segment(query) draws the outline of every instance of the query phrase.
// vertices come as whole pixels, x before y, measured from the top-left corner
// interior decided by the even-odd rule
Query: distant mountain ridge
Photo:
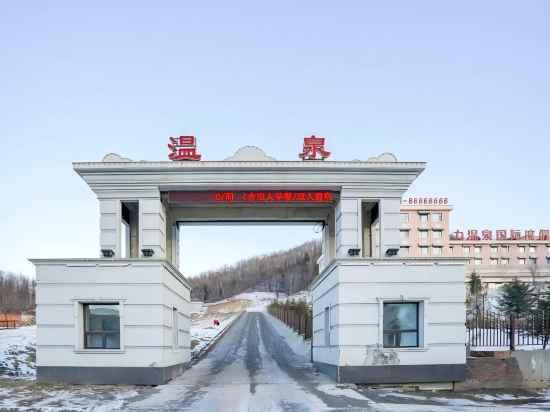
[[[266,255],[262,255],[243,260],[235,264],[202,273],[196,277],[189,279],[193,286],[191,295],[193,300],[198,300],[210,302],[228,298],[237,294],[252,290],[272,292],[281,292],[291,294],[307,289],[312,280],[318,273],[317,261],[321,254],[321,243],[317,241],[310,241],[296,247],[283,251],[276,252]]]

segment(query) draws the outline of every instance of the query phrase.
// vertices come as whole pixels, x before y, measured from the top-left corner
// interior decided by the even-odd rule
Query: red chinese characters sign
[[[168,143],[168,147],[170,151],[168,156],[170,160],[175,161],[181,161],[185,160],[192,161],[197,161],[201,160],[201,155],[197,153],[196,142],[195,136],[180,136],[176,138],[170,136],[170,143]]]
[[[331,153],[325,150],[325,138],[313,136],[304,138],[304,141],[302,153],[299,154],[299,157],[303,160],[323,160],[329,157]]]
[[[496,236],[493,236],[493,231],[485,229],[480,232],[474,229],[469,229],[466,233],[458,230],[451,234],[451,240],[465,240],[470,241],[491,240],[496,239],[497,241],[516,240],[529,240],[550,241],[550,230],[544,229],[540,229],[538,233],[534,230],[527,230],[522,233],[520,230],[496,230],[495,232]]]
[[[187,192],[183,191],[177,192],[169,192],[169,201],[173,203],[194,203],[198,204],[205,203],[331,203],[334,199],[334,193],[329,191],[211,191],[205,192],[191,191]]]

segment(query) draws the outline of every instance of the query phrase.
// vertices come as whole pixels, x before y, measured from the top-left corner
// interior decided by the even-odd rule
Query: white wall
[[[189,315],[190,287],[180,274],[170,265],[163,261],[126,259],[107,260],[97,259],[33,260],[37,274],[37,366],[87,366],[164,367],[187,362],[190,358]],[[121,313],[121,350],[83,350],[82,312],[80,302],[108,302],[119,302]],[[172,310],[175,306],[178,310],[179,322],[179,344],[177,348],[173,348]]]
[[[382,363],[406,365],[431,364],[463,364],[465,360],[465,306],[464,267],[461,262],[449,260],[396,259],[374,260],[345,259],[336,262],[312,285],[314,323],[314,361],[343,366],[378,365]],[[421,301],[421,348],[395,349],[383,348],[382,333],[382,305],[384,300]],[[331,348],[324,347],[324,332],[323,309],[331,304]]]

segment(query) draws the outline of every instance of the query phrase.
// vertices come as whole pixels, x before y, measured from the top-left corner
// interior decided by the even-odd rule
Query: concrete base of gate
[[[162,368],[160,367],[53,367],[37,367],[37,378],[38,382],[55,383],[90,384],[122,384],[145,385],[160,385],[165,383],[181,374],[187,368],[187,364],[180,364]]]
[[[461,364],[408,365],[359,366],[338,366],[315,362],[314,365],[320,371],[330,376],[339,383],[376,384],[393,384],[455,382],[465,380],[466,366]]]

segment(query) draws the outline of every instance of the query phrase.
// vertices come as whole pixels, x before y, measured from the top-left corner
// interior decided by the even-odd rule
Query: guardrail
[[[19,326],[18,323],[18,321],[14,320],[0,320],[0,329],[3,329],[16,328]]]
[[[473,351],[477,347],[489,348],[494,347],[506,347],[511,350],[515,350],[516,346],[541,346],[542,349],[546,349],[550,338],[550,312],[541,311],[531,312],[520,316],[489,311],[477,311],[468,314],[466,323],[467,333],[467,342]]]
[[[311,314],[309,311],[305,313],[304,312],[286,308],[283,306],[276,307],[270,306],[268,309],[268,313],[281,321],[291,328],[300,335],[304,336],[305,339],[310,339],[312,335],[312,319]]]

